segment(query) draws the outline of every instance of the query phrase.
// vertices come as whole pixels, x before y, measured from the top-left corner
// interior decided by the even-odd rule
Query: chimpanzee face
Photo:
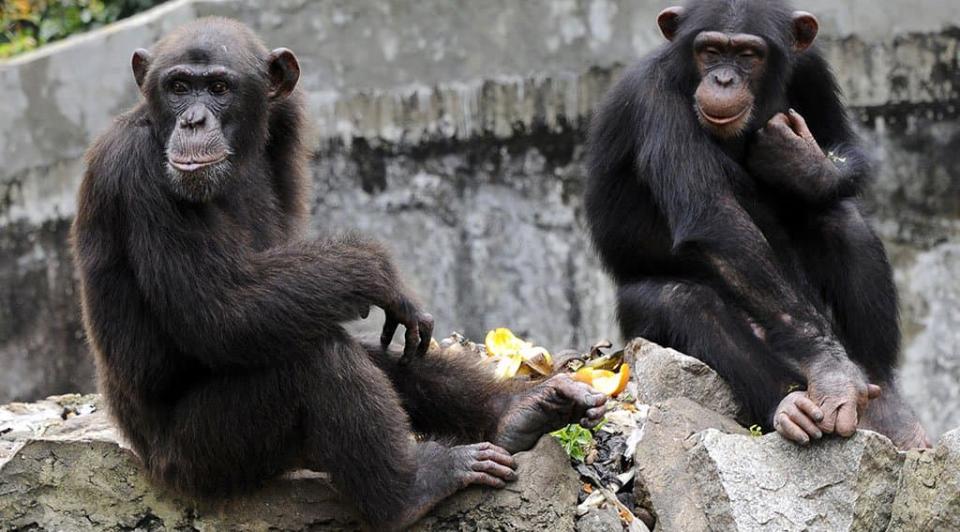
[[[299,66],[293,52],[282,48],[272,51],[265,57],[247,57],[228,53],[229,46],[215,49],[187,44],[177,51],[161,50],[155,61],[147,50],[136,50],[132,62],[135,76],[144,93],[161,133],[166,139],[166,170],[173,191],[187,201],[204,202],[216,197],[242,162],[243,154],[262,149],[266,142],[266,119],[269,103],[284,98],[292,92],[299,78]]]
[[[226,111],[236,104],[236,90],[240,82],[238,73],[222,65],[198,64],[175,65],[161,73],[159,85],[162,99],[174,116],[176,121],[166,147],[168,173],[177,189],[185,196],[196,201],[208,200],[231,173],[231,156],[233,152],[229,140],[236,124],[222,119],[230,117]]]
[[[699,33],[694,42],[694,59],[701,81],[694,96],[696,112],[702,126],[717,137],[726,138],[742,134],[751,120],[756,96],[760,91],[766,65],[767,45],[762,38],[747,34],[732,34],[710,31]]]
[[[763,105],[764,83],[770,66],[771,46],[768,40],[771,36],[763,36],[743,31],[748,24],[746,20],[715,22],[701,20],[695,28],[687,28],[687,32],[697,32],[692,40],[691,59],[698,77],[696,89],[693,94],[694,110],[701,125],[709,134],[720,139],[734,138],[747,132],[754,116]],[[818,23],[814,15],[797,10],[790,18],[784,18],[782,31],[790,34],[793,53],[800,53],[812,46],[818,31]],[[671,7],[662,11],[658,17],[658,24],[666,39],[673,41],[684,24],[685,7]],[[725,27],[711,29],[712,25]]]

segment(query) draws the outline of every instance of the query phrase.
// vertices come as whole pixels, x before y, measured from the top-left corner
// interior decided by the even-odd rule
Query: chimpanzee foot
[[[587,428],[595,427],[603,418],[607,396],[598,392],[588,385],[574,380],[567,373],[555,376],[515,397],[507,407],[498,427],[494,443],[513,453],[531,449],[543,434],[571,423],[578,423]]]
[[[859,427],[886,435],[901,450],[906,450],[914,448],[930,448],[931,444],[923,427],[916,415],[903,399],[894,385],[884,385],[883,395],[877,400],[871,402]]]
[[[471,485],[480,485],[503,489],[507,483],[516,480],[516,463],[511,455],[506,450],[487,442],[469,445],[449,447],[433,442],[425,442],[418,445],[416,482],[411,496],[412,500],[402,517],[398,521],[387,526],[376,526],[376,530],[390,529],[403,530],[421,518],[442,500]]]
[[[802,445],[806,445],[812,440],[819,439],[824,435],[818,425],[824,418],[823,412],[807,395],[805,391],[796,391],[789,394],[781,401],[774,414],[773,425],[779,434],[789,440]]]

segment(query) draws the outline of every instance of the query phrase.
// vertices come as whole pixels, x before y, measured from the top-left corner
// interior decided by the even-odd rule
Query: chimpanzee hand
[[[401,364],[408,362],[416,355],[423,356],[429,347],[434,325],[433,317],[429,314],[421,312],[415,304],[408,298],[401,296],[394,302],[384,307],[386,318],[381,337],[381,346],[386,350],[391,342],[399,325],[403,325],[406,329],[403,355],[400,360]]]
[[[774,427],[783,437],[801,444],[807,444],[812,439],[820,439],[824,433],[834,433],[847,438],[854,434],[869,401],[878,398],[881,392],[880,387],[872,384],[866,384],[856,379],[845,379],[841,371],[841,375],[830,375],[823,379],[811,381],[808,390],[792,392],[785,397],[777,408],[774,417]]]
[[[803,117],[792,109],[787,114],[779,113],[769,120],[766,126],[758,131],[751,147],[747,162],[748,171],[755,177],[771,184],[791,184],[796,187],[808,187],[813,185],[812,180],[818,180],[825,172],[836,171],[835,167],[822,150],[810,131]]]

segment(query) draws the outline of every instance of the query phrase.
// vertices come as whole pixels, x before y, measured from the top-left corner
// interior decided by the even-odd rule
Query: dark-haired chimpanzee
[[[803,444],[830,432],[849,437],[859,427],[877,429],[903,447],[925,445],[925,432],[896,389],[894,373],[900,341],[896,292],[884,247],[863,218],[858,197],[872,171],[841,102],[838,86],[825,60],[812,45],[819,29],[816,17],[775,0],[701,0],[662,11],[657,21],[668,42],[627,72],[595,114],[589,141],[589,179],[585,198],[586,214],[595,246],[618,287],[618,317],[624,337],[642,336],[701,358],[726,378],[743,400],[753,420]]]
[[[544,432],[574,421],[594,426],[603,415],[605,396],[563,375],[535,384],[498,384],[475,361],[427,353],[433,321],[416,306],[383,247],[356,235],[308,241],[298,235],[306,213],[305,151],[301,146],[303,118],[297,84],[300,70],[294,54],[283,47],[269,52],[248,28],[226,19],[202,19],[160,40],[151,51],[136,50],[131,67],[145,101],[121,117],[90,149],[73,232],[86,329],[97,358],[101,388],[118,423],[153,479],[178,490],[207,496],[233,493],[292,468],[309,467],[327,472],[375,529],[406,527],[443,498],[470,484],[500,487],[515,477],[513,453],[531,447]],[[364,347],[344,331],[343,323],[366,315],[371,305],[383,308],[387,316],[381,347]],[[406,328],[403,357],[386,349],[399,324]]]

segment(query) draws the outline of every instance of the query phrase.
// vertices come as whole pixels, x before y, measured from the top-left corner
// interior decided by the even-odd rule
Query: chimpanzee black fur
[[[810,13],[793,12],[785,2],[768,0],[703,0],[663,11],[659,23],[670,41],[628,70],[595,113],[589,137],[589,179],[585,196],[586,214],[595,247],[617,286],[619,324],[625,338],[642,336],[700,358],[725,377],[748,408],[752,421],[778,428],[778,403],[799,387],[822,410],[813,415],[819,426],[808,431],[813,439],[842,425],[836,417],[856,415],[856,409],[837,414],[856,402],[861,426],[880,430],[904,446],[924,444],[923,431],[897,391],[894,376],[900,339],[896,290],[884,247],[864,218],[858,197],[871,174],[869,160],[853,131],[835,79],[822,55],[811,46],[818,25]],[[722,109],[734,107],[730,100],[749,102],[742,126],[720,133],[707,126],[725,121],[703,116],[704,101]],[[875,399],[875,388],[866,383],[879,384],[883,397]],[[759,35],[763,42],[737,48]]]
[[[533,386],[498,383],[474,361],[425,352],[431,338],[432,318],[419,311],[382,246],[356,234],[309,241],[299,235],[307,210],[306,153],[302,145],[304,116],[296,89],[300,65],[288,49],[267,50],[247,27],[225,19],[205,19],[189,24],[133,56],[133,70],[145,100],[116,121],[89,151],[73,232],[75,259],[81,282],[85,326],[97,359],[101,388],[114,416],[153,479],[183,492],[213,497],[248,489],[288,469],[307,467],[327,471],[373,529],[405,527],[443,498],[472,483],[499,487],[516,477],[511,452],[531,447],[544,432],[578,419],[590,427],[601,420],[605,397],[563,375]],[[383,342],[388,345],[398,325],[406,327],[404,358],[381,347],[363,347],[340,324],[365,315],[373,304],[387,313]],[[413,429],[429,439],[417,443]]]

